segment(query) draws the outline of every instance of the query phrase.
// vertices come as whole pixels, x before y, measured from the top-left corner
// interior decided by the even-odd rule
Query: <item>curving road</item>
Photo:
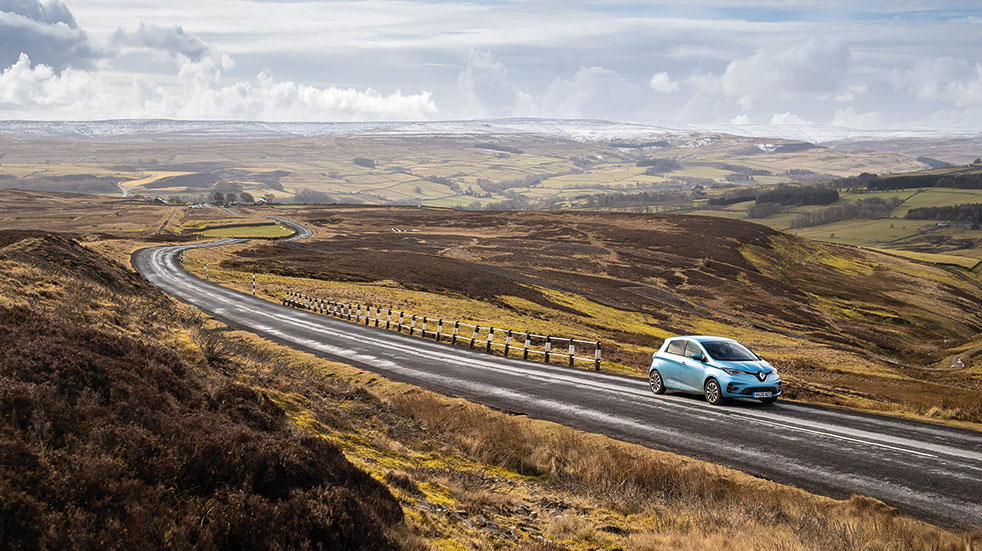
[[[680,395],[652,396],[644,380],[496,357],[278,305],[198,279],[184,271],[177,260],[181,250],[195,246],[166,246],[139,250],[131,257],[134,268],[167,293],[231,325],[285,344],[392,378],[501,409],[719,463],[756,475],[834,497],[846,497],[855,493],[873,496],[913,516],[958,529],[982,528],[982,434],[866,414],[787,403],[765,406],[755,402],[734,403],[725,407],[711,407],[700,398]],[[231,239],[196,246],[219,246],[245,240]]]

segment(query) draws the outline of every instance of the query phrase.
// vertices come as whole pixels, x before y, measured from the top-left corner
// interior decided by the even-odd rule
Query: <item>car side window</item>
[[[688,341],[686,347],[684,355],[689,358],[693,358],[697,354],[703,354],[702,350],[699,345],[692,341]]]
[[[666,350],[667,353],[681,356],[684,355],[686,341],[679,339],[670,342]]]

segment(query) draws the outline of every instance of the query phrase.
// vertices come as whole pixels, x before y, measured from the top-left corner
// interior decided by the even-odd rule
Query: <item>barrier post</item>
[[[601,348],[602,346],[600,341],[597,341],[596,345],[595,358],[595,371],[600,371],[601,355]]]
[[[390,330],[391,319],[392,315],[392,311],[391,306],[388,310],[385,328]]]
[[[357,324],[359,321],[360,323],[362,306],[360,305],[361,304],[357,305],[356,315],[354,320]]]
[[[256,275],[254,271],[252,274],[252,295],[255,296],[256,292]]]
[[[417,317],[414,313],[411,318],[411,322],[409,331],[409,335],[412,336],[414,333],[416,322]]]
[[[401,332],[403,326],[404,312],[400,312],[399,315],[398,325],[397,328],[397,332]]]
[[[436,341],[440,343],[441,339],[443,320],[439,318],[438,325],[438,326],[436,334]]]
[[[469,348],[473,348],[477,336],[479,331],[479,326],[475,326],[475,329],[470,340],[469,344]]]
[[[494,328],[490,326],[489,333],[486,343],[486,353],[491,353],[492,351],[492,344],[494,336]]]
[[[459,321],[455,321],[454,324],[454,328],[453,330],[451,344],[455,345],[457,341],[459,329]]]
[[[370,318],[371,306],[366,306],[365,324],[367,327],[370,323]]]
[[[525,335],[525,339],[523,347],[523,359],[528,361],[530,342],[530,333],[526,331]]]
[[[422,338],[426,338],[427,329],[427,325],[428,319],[424,316],[423,318],[421,330],[421,336]]]
[[[569,357],[568,359],[570,368],[574,366],[575,345],[575,341],[570,337],[569,348]]]
[[[284,295],[283,301],[282,303],[284,306],[287,305],[288,301],[288,297],[289,293],[287,291]]]
[[[544,362],[547,363],[549,362],[551,349],[551,337],[547,335],[544,351]]]
[[[508,357],[509,351],[509,350],[512,338],[512,330],[509,329],[507,332],[506,337],[504,348],[504,356]]]
[[[209,278],[209,263],[210,262],[206,261],[206,280],[210,279]]]
[[[375,323],[374,325],[376,328],[379,327],[380,320],[381,314],[381,309],[380,307],[376,307],[376,312]]]

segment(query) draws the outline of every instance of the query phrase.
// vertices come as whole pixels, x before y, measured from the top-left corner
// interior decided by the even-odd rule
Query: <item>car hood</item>
[[[720,368],[734,369],[744,371],[751,374],[754,374],[762,372],[777,372],[768,362],[762,360],[758,361],[725,361],[713,360],[712,364]]]

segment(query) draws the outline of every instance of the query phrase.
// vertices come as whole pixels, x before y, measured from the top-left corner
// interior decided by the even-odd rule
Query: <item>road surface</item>
[[[173,296],[233,326],[253,332],[284,344],[395,379],[504,410],[718,463],[762,477],[834,497],[862,494],[872,496],[916,517],[958,529],[982,528],[982,433],[827,408],[781,403],[769,407],[756,402],[736,402],[724,407],[708,406],[701,397],[678,395],[653,396],[641,379],[495,357],[453,346],[288,308],[201,280],[185,272],[177,260],[181,250],[190,246],[167,246],[138,250],[132,257],[132,265],[151,282]],[[244,241],[232,239],[196,246],[217,246]]]

